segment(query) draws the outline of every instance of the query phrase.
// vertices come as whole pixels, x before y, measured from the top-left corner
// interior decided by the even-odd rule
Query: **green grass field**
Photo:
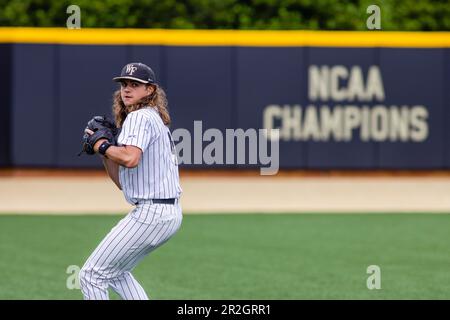
[[[310,214],[292,215],[278,214],[244,215],[186,215],[179,233],[165,245],[152,253],[133,271],[152,299],[450,299],[450,214]],[[32,216],[0,215],[0,299],[82,299],[80,290],[69,290],[66,286],[67,275],[66,270],[69,265],[82,265],[91,252],[122,216]],[[381,269],[381,290],[368,290],[365,284],[369,275],[365,272],[369,265],[378,265]]]

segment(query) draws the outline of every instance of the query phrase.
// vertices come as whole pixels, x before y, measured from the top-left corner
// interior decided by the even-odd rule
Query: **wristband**
[[[98,149],[98,151],[100,154],[105,156],[105,154],[107,150],[111,145],[112,147],[112,145],[109,141],[106,141],[102,142]]]

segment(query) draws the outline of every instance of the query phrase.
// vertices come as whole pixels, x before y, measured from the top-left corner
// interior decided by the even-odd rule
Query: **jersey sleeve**
[[[135,146],[139,148],[143,151],[158,137],[159,133],[155,126],[152,123],[152,119],[149,117],[139,112],[133,112],[128,114],[122,126],[122,129],[120,134],[118,140],[119,145],[130,145]]]

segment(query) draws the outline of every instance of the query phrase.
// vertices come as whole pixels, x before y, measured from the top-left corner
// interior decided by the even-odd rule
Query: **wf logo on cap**
[[[137,69],[137,67],[133,66],[135,65],[130,64],[126,66],[126,73],[130,75],[134,75],[133,74]]]

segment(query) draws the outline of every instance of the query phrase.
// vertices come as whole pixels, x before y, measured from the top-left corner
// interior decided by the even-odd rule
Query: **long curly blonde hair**
[[[165,92],[161,87],[156,84],[150,84],[155,88],[152,94],[142,99],[137,103],[127,107],[123,102],[121,97],[121,93],[120,89],[114,92],[113,97],[113,104],[112,109],[116,124],[117,127],[121,127],[126,117],[130,112],[149,106],[156,108],[163,122],[166,126],[170,125],[171,121],[168,109],[168,103]]]

